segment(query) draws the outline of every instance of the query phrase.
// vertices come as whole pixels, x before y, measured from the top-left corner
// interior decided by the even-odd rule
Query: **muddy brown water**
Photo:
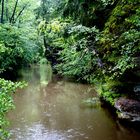
[[[8,117],[10,124],[8,128],[11,134],[10,140],[140,140],[140,133],[132,129],[129,129],[121,125],[117,120],[113,119],[112,115],[108,111],[99,106],[91,108],[81,106],[82,99],[83,100],[97,96],[93,86],[89,85],[71,82],[64,80],[60,80],[57,78],[52,78],[52,73],[50,65],[44,65],[39,68],[39,66],[35,66],[31,68],[25,69],[21,71],[22,77],[20,80],[24,80],[29,82],[28,86],[23,89],[18,91],[14,96],[14,100],[16,109],[9,112]]]

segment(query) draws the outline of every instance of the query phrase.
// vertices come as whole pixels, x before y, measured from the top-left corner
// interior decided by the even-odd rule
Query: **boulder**
[[[140,101],[140,84],[136,84],[138,85],[135,85],[133,90],[134,92],[133,98]]]
[[[140,101],[136,100],[123,97],[122,97],[118,99],[117,99],[115,103],[115,105],[114,105],[118,112],[118,116],[120,119],[124,119],[130,121],[134,121],[132,122],[139,121],[140,123]]]

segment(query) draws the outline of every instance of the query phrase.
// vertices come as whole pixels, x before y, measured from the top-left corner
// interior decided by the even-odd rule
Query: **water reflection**
[[[49,63],[46,58],[43,58],[40,62],[40,82],[43,87],[44,84],[44,86],[48,84],[52,79],[52,70],[51,65],[47,64]]]
[[[140,134],[134,131],[129,131],[118,123],[114,121],[107,111],[101,108],[100,106],[95,108],[81,108],[81,100],[91,97],[96,96],[96,94],[93,87],[89,85],[74,83],[66,81],[54,79],[51,78],[52,74],[51,69],[49,65],[44,65],[39,67],[35,65],[33,68],[24,70],[22,72],[23,77],[21,78],[24,80],[29,81],[29,86],[22,90],[18,91],[14,98],[16,106],[16,109],[12,111],[8,114],[8,117],[11,122],[9,128],[12,135],[10,140],[87,140],[123,140],[139,140]]]

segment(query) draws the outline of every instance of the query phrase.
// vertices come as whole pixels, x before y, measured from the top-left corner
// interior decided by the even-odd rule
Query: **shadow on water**
[[[11,134],[10,140],[139,140],[140,134],[136,131],[128,129],[124,127],[115,119],[112,116],[107,109],[101,107],[101,106],[90,108],[85,107],[81,107],[81,101],[90,98],[97,97],[96,93],[93,86],[84,84],[76,83],[57,78],[54,75],[52,79],[52,71],[50,65],[43,64],[39,66],[34,66],[21,70],[22,77],[18,80],[24,80],[29,82],[28,87],[18,91],[15,95],[14,98],[16,109],[11,111],[7,116],[11,123],[8,129],[10,130]]]

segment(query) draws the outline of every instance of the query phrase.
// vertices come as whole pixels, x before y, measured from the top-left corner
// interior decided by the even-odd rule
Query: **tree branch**
[[[21,15],[25,9],[28,5],[29,4],[24,5],[23,7],[18,14],[14,21],[15,23],[17,20]]]
[[[12,23],[14,21],[14,17],[16,12],[16,9],[18,4],[18,0],[16,0],[16,1],[12,15],[10,19],[10,23]]]

